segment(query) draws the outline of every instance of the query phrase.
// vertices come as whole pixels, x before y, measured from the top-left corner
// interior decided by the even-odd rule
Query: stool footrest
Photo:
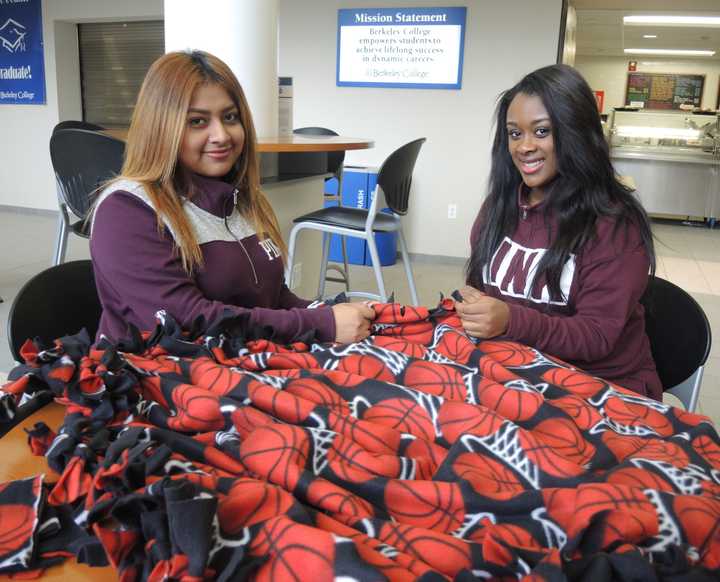
[[[367,292],[355,291],[351,291],[349,292],[345,292],[345,295],[349,298],[361,298],[379,301],[384,303],[387,302],[387,298],[377,294]]]

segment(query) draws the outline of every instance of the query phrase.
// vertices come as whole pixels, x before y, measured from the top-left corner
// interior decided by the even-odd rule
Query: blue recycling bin
[[[370,168],[346,166],[343,175],[343,191],[341,197],[343,206],[368,209],[377,181],[377,172]],[[396,262],[397,244],[397,233],[376,233],[375,238],[380,260],[383,266],[391,265]],[[349,264],[371,265],[370,257],[364,240],[357,238],[346,237]],[[339,235],[332,235],[330,249],[330,261],[342,263],[342,251]],[[338,184],[336,179],[326,181],[325,194],[332,197],[337,195]],[[338,205],[336,200],[326,200],[325,207]],[[388,214],[390,209],[384,209]]]

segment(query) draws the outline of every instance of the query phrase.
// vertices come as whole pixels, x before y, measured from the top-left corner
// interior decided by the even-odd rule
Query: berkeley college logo
[[[26,50],[25,38],[27,33],[26,27],[9,17],[1,27],[0,25],[0,42],[3,48],[12,53],[25,52]]]

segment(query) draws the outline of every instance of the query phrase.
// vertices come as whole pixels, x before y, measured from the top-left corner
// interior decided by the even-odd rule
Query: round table
[[[303,134],[294,134],[281,136],[262,136],[257,138],[257,152],[262,153],[323,152],[368,149],[374,147],[374,142],[365,138],[359,138],[340,136],[319,136]],[[128,128],[107,128],[103,133],[124,141],[127,139]]]

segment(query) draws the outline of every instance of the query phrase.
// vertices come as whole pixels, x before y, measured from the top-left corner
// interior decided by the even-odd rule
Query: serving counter
[[[703,217],[712,227],[720,214],[720,123],[717,116],[690,114],[686,112],[660,112],[615,110],[611,121],[610,138],[611,158],[616,171],[619,175],[632,177],[636,186],[636,194],[649,214],[658,214]]]

